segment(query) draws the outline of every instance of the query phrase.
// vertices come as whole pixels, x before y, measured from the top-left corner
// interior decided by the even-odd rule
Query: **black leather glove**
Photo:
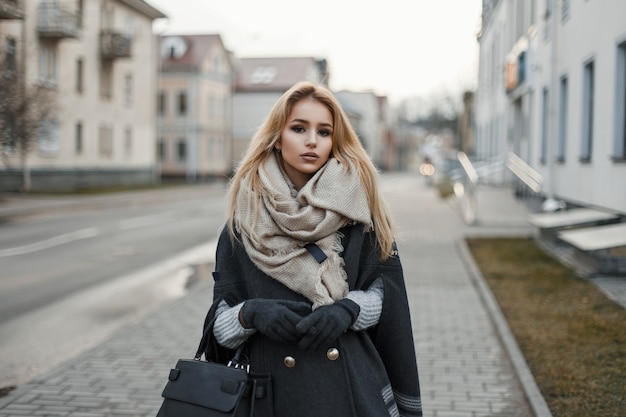
[[[302,337],[298,345],[301,349],[317,349],[322,346],[327,345],[334,341],[354,323],[359,315],[360,309],[359,305],[349,299],[345,298],[333,304],[320,307],[304,318],[297,324],[296,329]]]
[[[303,302],[285,300],[263,299],[251,299],[245,301],[240,311],[240,321],[244,328],[254,328],[264,335],[277,342],[284,343],[294,343],[298,341],[300,337],[295,328],[302,318],[311,312],[311,307],[309,303]]]

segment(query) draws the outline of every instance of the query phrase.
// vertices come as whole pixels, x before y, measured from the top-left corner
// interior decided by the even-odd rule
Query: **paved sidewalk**
[[[465,235],[531,235],[533,231],[525,220],[526,209],[505,189],[486,189],[479,192],[477,226],[467,226],[463,223],[456,202],[440,200],[434,189],[425,187],[418,178],[400,175],[384,190],[399,225],[398,245],[404,268],[410,301],[422,388],[425,417],[527,417],[532,416],[551,417],[542,398],[533,391],[533,382],[499,312],[468,257],[462,242]],[[0,399],[0,417],[16,416],[85,417],[154,417],[161,403],[160,395],[170,369],[179,357],[191,357],[196,349],[204,316],[211,302],[211,283],[205,281],[198,284],[185,296],[169,303],[146,317],[122,329],[106,342],[57,367]]]

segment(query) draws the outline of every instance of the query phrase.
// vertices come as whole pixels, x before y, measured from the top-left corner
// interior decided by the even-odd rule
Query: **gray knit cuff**
[[[384,296],[383,282],[382,278],[377,278],[367,291],[350,291],[346,297],[359,305],[360,311],[356,321],[351,327],[352,330],[358,331],[366,329],[376,325],[379,321],[381,316]]]
[[[225,301],[221,301],[216,312],[216,318],[213,330],[214,335],[217,341],[220,345],[229,349],[234,349],[238,347],[247,340],[250,336],[256,332],[256,329],[247,329],[242,326],[239,320],[239,312],[243,303],[230,307]]]

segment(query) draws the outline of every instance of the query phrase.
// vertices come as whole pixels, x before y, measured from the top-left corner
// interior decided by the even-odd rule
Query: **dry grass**
[[[468,239],[468,244],[478,266],[500,305],[542,393],[555,417],[626,416],[626,311],[608,298],[586,279],[577,277],[574,273],[542,251],[529,239],[498,239]]]

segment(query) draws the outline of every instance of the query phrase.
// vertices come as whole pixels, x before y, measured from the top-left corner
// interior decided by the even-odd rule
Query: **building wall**
[[[353,126],[368,153],[376,165],[380,167],[384,167],[385,156],[384,149],[386,140],[385,135],[387,130],[384,125],[386,121],[385,117],[381,117],[381,111],[385,111],[379,107],[377,95],[370,91],[361,92],[349,91],[340,91],[335,94],[350,102],[351,106],[355,108],[359,113],[361,117],[357,126]]]
[[[81,27],[77,38],[64,38],[56,40],[39,36],[37,27],[40,0],[24,0],[26,18],[18,24],[23,25],[21,44],[25,47],[24,53],[27,76],[30,84],[41,83],[42,65],[42,49],[56,52],[56,58],[50,63],[47,81],[43,81],[56,95],[56,111],[57,129],[56,142],[46,149],[38,147],[30,153],[28,161],[34,176],[40,175],[54,176],[57,171],[62,181],[39,181],[32,184],[59,184],[66,180],[68,184],[81,184],[70,179],[72,175],[79,176],[102,172],[102,185],[119,182],[115,178],[115,171],[124,176],[130,171],[147,173],[136,177],[138,182],[153,182],[156,162],[155,151],[156,121],[155,100],[156,78],[156,44],[152,29],[152,19],[117,1],[107,2],[110,13],[110,19],[103,19],[103,2],[96,0],[84,0]],[[105,29],[110,29],[132,38],[130,58],[116,58],[105,64],[100,54],[100,32]],[[104,95],[101,83],[105,66],[111,72],[109,94]],[[75,2],[59,2],[61,9],[76,13]],[[82,89],[77,86],[78,60],[82,61]],[[81,126],[80,146],[77,137],[77,125]]]
[[[514,44],[513,35],[507,29],[507,24],[509,5],[509,1],[500,1],[492,10],[487,25],[483,27],[480,39],[479,82],[476,100],[476,119],[477,139],[474,153],[478,159],[488,159],[512,151],[512,146],[509,142],[507,129],[508,111],[509,104],[505,92],[504,71],[503,66],[506,54],[511,50]]]
[[[616,0],[603,2],[576,0],[570,2],[568,18],[559,22],[558,78],[568,77],[567,132],[564,160],[553,164],[539,165],[546,176],[552,176],[554,192],[559,198],[610,208],[626,213],[626,165],[623,160],[614,162],[615,152],[614,147],[619,125],[623,126],[626,113],[617,111],[617,102],[626,98],[626,87],[623,83],[626,78],[626,68],[618,69],[619,45],[626,43],[626,2]],[[585,162],[581,151],[584,132],[584,67],[593,61],[594,75],[593,135],[590,159]],[[617,87],[620,77],[622,81],[621,88]],[[552,174],[546,172],[552,168]]]
[[[509,151],[515,152],[544,177],[542,193],[547,197],[553,197],[577,204],[600,207],[626,213],[626,165],[624,161],[624,126],[626,94],[626,72],[624,52],[626,37],[626,2],[615,0],[611,1],[559,0],[551,14],[546,12],[551,3],[546,0],[536,0],[533,4],[512,0],[503,0],[493,3],[480,36],[480,56],[479,85],[476,102],[476,154],[478,158],[498,156],[504,158]],[[591,153],[587,156],[583,149],[585,130],[585,66],[593,61],[593,112]],[[517,62],[524,72],[524,79],[507,92],[507,66],[520,52],[524,50],[523,63]],[[563,79],[567,80],[567,99],[563,98]],[[522,8],[526,17],[519,24],[518,17]]]
[[[274,105],[281,96],[283,92],[235,92],[233,99],[233,155],[234,161],[238,162],[244,154],[247,149],[252,138],[267,116]]]
[[[166,105],[164,114],[160,114],[158,123],[159,139],[164,150],[163,155],[159,162],[159,170],[162,177],[182,177],[192,181],[199,179],[226,176],[232,171],[232,89],[231,70],[226,51],[219,42],[210,41],[213,45],[202,58],[187,70],[175,70],[164,68],[161,72],[159,83],[159,93],[165,95]],[[186,95],[187,111],[183,116],[178,112],[178,96],[181,91]],[[185,156],[181,157],[179,150],[181,141],[185,144]]]
[[[264,58],[246,58],[238,59],[236,63],[236,78],[234,87],[233,104],[233,162],[236,166],[248,148],[252,138],[282,94],[298,82],[306,80],[327,85],[328,75],[326,61],[310,57],[266,57]]]

